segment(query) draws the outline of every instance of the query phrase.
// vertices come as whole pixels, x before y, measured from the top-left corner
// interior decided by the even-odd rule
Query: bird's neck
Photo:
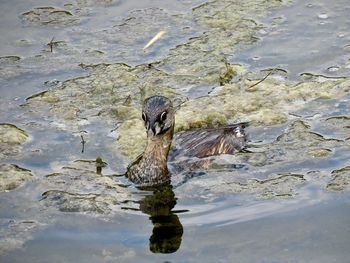
[[[145,150],[139,163],[132,167],[130,169],[127,173],[128,178],[142,187],[154,186],[163,184],[170,183],[170,176],[167,165],[167,158],[170,148],[172,140],[173,134],[173,129],[169,129],[166,133],[160,135],[148,137],[147,141],[147,145]]]
[[[144,152],[143,157],[148,159],[148,162],[157,164],[158,165],[163,167],[167,165],[167,157],[171,146],[173,135],[173,129],[174,128],[170,129],[165,133],[160,135],[155,136],[151,136],[147,138],[147,145]]]

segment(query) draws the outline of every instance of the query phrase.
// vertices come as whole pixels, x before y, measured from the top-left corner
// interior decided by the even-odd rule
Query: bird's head
[[[167,98],[163,96],[154,96],[147,98],[144,102],[142,113],[142,118],[144,122],[145,127],[147,130],[148,137],[153,136],[157,136],[165,133],[168,131],[173,129],[175,121],[174,116],[175,114],[172,102]]]

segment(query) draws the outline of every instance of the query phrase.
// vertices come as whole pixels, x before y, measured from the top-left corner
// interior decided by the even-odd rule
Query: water
[[[270,1],[271,6],[246,0],[238,9],[229,2],[219,1],[202,5],[205,1],[81,1],[33,1],[1,1],[0,55],[0,122],[14,124],[29,134],[25,144],[19,145],[0,144],[3,156],[1,163],[16,164],[31,171],[32,175],[21,187],[0,193],[0,262],[312,262],[349,262],[349,171],[350,163],[349,126],[349,82],[338,77],[349,77],[349,7],[347,1],[296,2],[286,6]],[[186,127],[188,120],[205,125],[239,118],[251,121],[247,151],[233,156],[213,157],[210,170],[172,175],[174,188],[153,193],[136,189],[125,178],[116,176],[124,173],[134,154],[142,147],[143,126],[139,124],[140,97],[158,92],[180,101],[191,98],[177,114],[177,127]],[[146,52],[141,49],[160,30],[166,30],[167,34]],[[73,15],[51,16],[37,7],[54,7],[56,11],[64,9]],[[108,165],[102,169],[102,176],[96,176],[95,158],[99,155]],[[266,69],[277,67],[285,70],[273,74],[259,85],[252,86],[267,74]],[[22,16],[30,10],[43,14],[39,20]],[[225,63],[229,63],[239,73],[231,79]],[[306,88],[298,89],[287,79],[299,81]],[[264,25],[263,29],[249,22],[251,18]],[[47,90],[43,97],[26,98]],[[242,63],[252,73],[246,72],[238,63]],[[51,52],[48,44],[57,41]],[[227,82],[227,86],[221,87],[219,80]],[[92,66],[103,63],[124,64]],[[3,173],[18,175],[11,170]]]
[[[295,79],[301,74],[307,72],[329,76],[349,76],[349,47],[350,37],[349,32],[350,20],[347,14],[349,10],[347,1],[328,2],[318,1],[297,2],[293,5],[280,11],[273,12],[269,18],[262,21],[263,25],[273,25],[262,29],[258,35],[261,42],[248,49],[244,48],[242,51],[235,54],[232,60],[242,62],[253,68],[263,69],[269,67],[273,68],[278,67],[287,70],[290,78]]]
[[[291,261],[304,262],[346,262],[348,258],[347,250],[350,231],[348,222],[349,210],[349,203],[342,199],[292,211],[278,213],[260,218],[222,225],[212,224],[202,225],[192,221],[184,215],[179,215],[184,231],[181,242],[181,248],[173,254],[153,254],[149,249],[150,243],[149,239],[152,233],[152,224],[146,217],[123,214],[111,222],[107,222],[96,219],[78,218],[72,215],[64,218],[60,218],[56,225],[36,234],[33,240],[26,245],[24,250],[20,250],[5,258],[3,262],[22,262],[26,261],[47,262],[48,258],[54,262],[70,262],[76,260],[83,262],[166,262],[197,262],[199,258],[204,262],[224,262],[236,260],[242,262],[287,262]]]

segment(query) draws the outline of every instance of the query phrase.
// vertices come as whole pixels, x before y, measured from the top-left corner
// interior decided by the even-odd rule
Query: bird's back
[[[193,157],[202,158],[215,155],[226,154],[233,154],[243,149],[246,143],[246,135],[243,129],[249,124],[245,123],[238,123],[217,128],[197,129],[186,131],[181,132],[176,134],[174,142],[175,144],[175,151],[173,157],[177,158],[180,156]]]

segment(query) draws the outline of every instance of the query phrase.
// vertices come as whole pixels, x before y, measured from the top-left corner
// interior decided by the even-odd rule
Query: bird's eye
[[[160,116],[161,123],[162,122],[164,122],[166,120],[167,116],[167,112],[162,112]]]
[[[143,111],[142,113],[142,118],[145,123],[146,121],[146,115]]]

